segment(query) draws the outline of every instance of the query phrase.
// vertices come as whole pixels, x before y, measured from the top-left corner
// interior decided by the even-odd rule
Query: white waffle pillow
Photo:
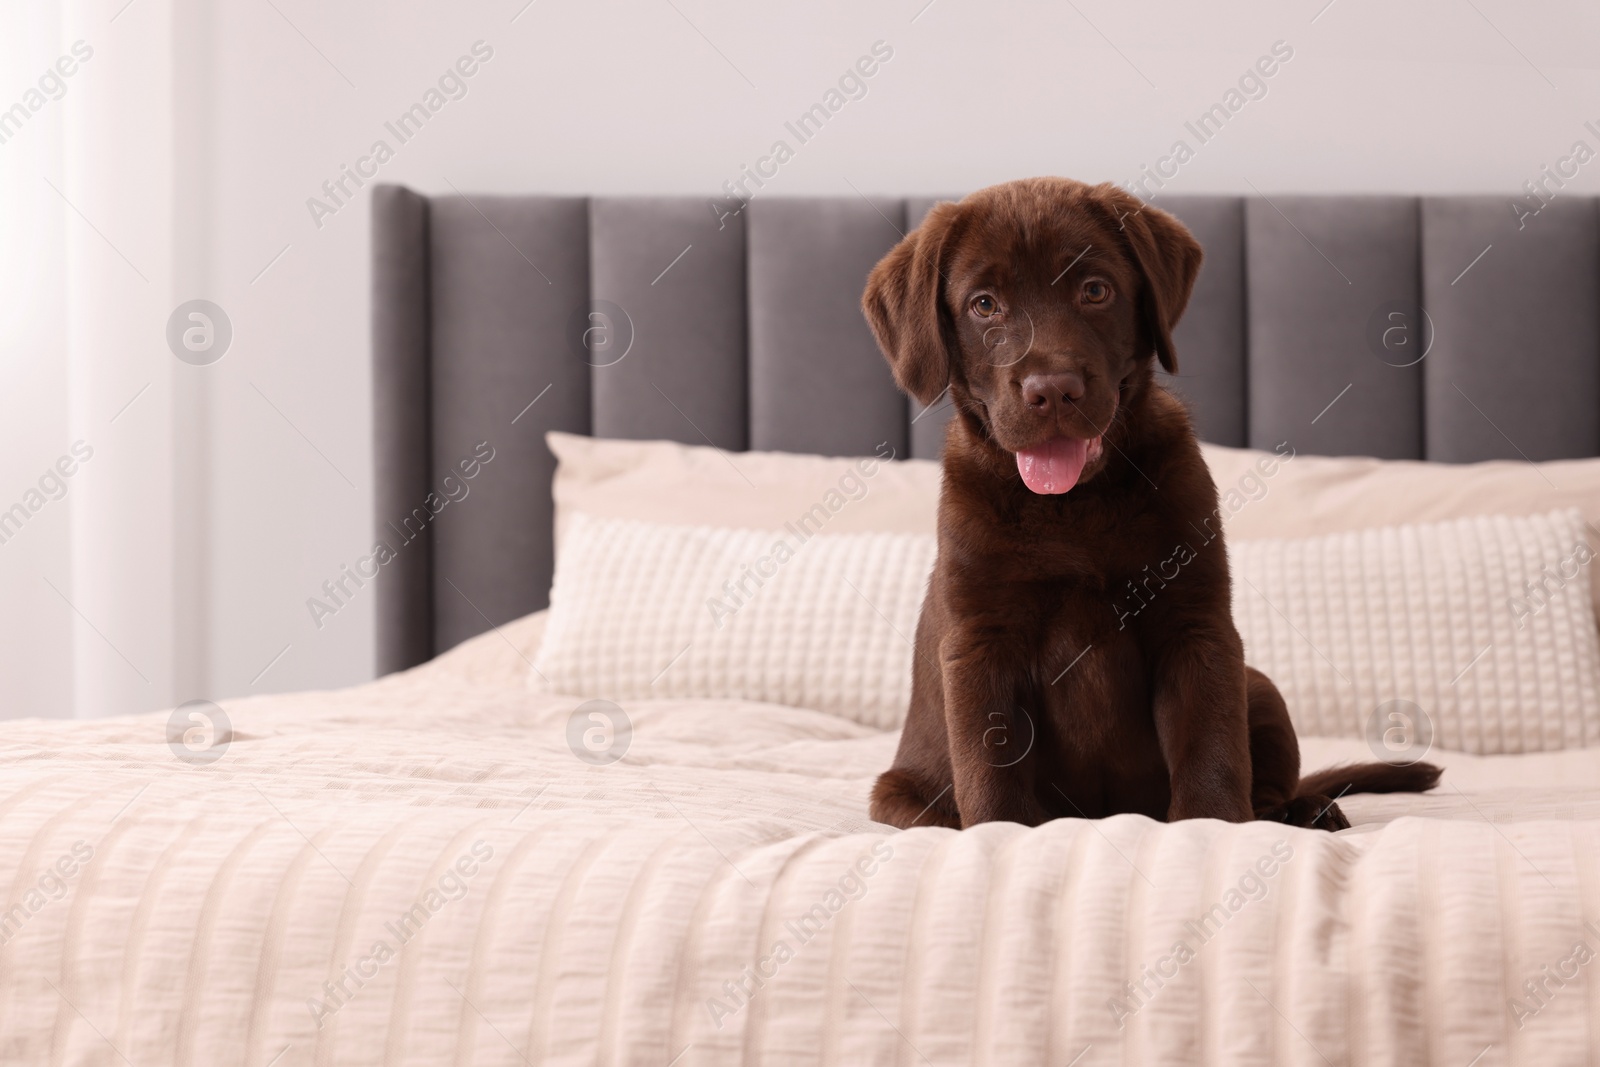
[[[881,728],[899,727],[908,708],[915,627],[937,547],[933,535],[872,533],[824,534],[794,523],[774,532],[603,518],[572,514],[554,578],[548,623],[529,683],[537,688],[620,701],[659,698],[745,699],[817,709]]]
[[[1589,598],[1590,550],[1578,511],[1568,510],[1526,517],[1489,516],[1349,532],[1299,539],[1240,540],[1230,546],[1235,621],[1244,639],[1247,660],[1278,684],[1301,736],[1382,737],[1385,723],[1373,725],[1374,717],[1393,700],[1412,701],[1430,722],[1435,747],[1485,754],[1543,751],[1600,745],[1600,646]]]

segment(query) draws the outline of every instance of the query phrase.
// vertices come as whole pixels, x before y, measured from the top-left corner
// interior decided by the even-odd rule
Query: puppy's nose
[[[1057,409],[1084,398],[1086,388],[1083,376],[1074,371],[1060,373],[1028,375],[1021,384],[1024,402],[1031,411],[1043,415],[1054,414]]]

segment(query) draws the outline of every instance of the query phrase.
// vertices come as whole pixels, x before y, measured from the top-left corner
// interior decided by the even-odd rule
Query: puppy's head
[[[942,203],[872,270],[863,299],[864,312],[901,388],[924,404],[932,404],[947,387],[962,414],[976,421],[989,445],[1014,455],[1021,480],[1035,493],[1063,493],[1097,474],[1105,464],[1104,437],[1150,388],[1152,356],[1171,372],[1177,368],[1171,332],[1188,302],[1201,261],[1201,247],[1178,221],[1110,184],[1091,186],[1066,179],[1038,178],[992,186],[955,203]]]

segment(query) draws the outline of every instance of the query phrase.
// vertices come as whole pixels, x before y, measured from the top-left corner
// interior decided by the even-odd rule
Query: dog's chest
[[[1059,759],[1104,765],[1108,760],[1119,763],[1154,740],[1150,667],[1138,642],[1127,632],[1098,633],[1087,639],[1077,627],[1061,626],[1049,633],[1042,661],[1061,666],[1048,668],[1035,681],[1034,705],[1057,749]]]

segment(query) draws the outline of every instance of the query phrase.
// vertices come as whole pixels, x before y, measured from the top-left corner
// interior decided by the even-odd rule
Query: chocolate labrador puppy
[[[1334,799],[1346,792],[1422,791],[1435,785],[1440,771],[1431,765],[1358,764],[1300,778],[1298,744],[1284,701],[1268,677],[1247,666],[1231,613],[1228,562],[1220,531],[1218,496],[1183,405],[1154,380],[1153,359],[1176,371],[1172,331],[1189,299],[1203,255],[1181,223],[1114,186],[1043,177],[999,185],[937,208],[872,270],[862,305],[900,388],[927,406],[948,389],[955,410],[946,435],[936,564],[917,629],[912,703],[894,766],[877,780],[871,817],[887,824],[965,827],[995,819],[1033,825],[1058,817],[1140,813],[1155,819],[1273,820],[1334,831],[1349,825]]]

